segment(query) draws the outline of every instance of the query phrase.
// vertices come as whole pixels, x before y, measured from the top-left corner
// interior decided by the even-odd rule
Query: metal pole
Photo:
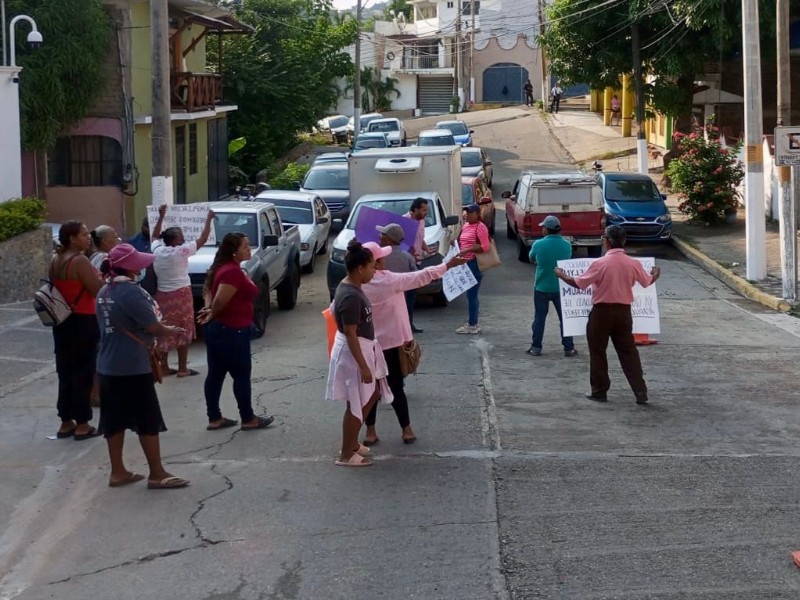
[[[542,77],[541,82],[541,94],[543,110],[546,112],[549,89],[549,84],[547,74],[546,55],[544,47],[540,44],[539,47],[541,63],[541,73]],[[543,0],[538,0],[538,10],[539,16],[540,36],[545,34],[545,25],[544,4]]]
[[[151,133],[152,155],[152,203],[157,206],[164,204],[173,205],[173,192],[171,134],[169,27],[168,0],[150,0],[152,59],[151,64],[152,74],[152,120]]]
[[[0,0],[0,19],[2,22],[2,42],[3,48],[2,52],[3,60],[3,66],[8,66],[7,55],[7,42],[6,37],[7,33],[6,14],[6,0]]]
[[[454,85],[455,93],[458,97],[460,91],[461,77],[461,67],[462,63],[461,56],[461,45],[460,41],[461,35],[461,6],[459,0],[458,7],[458,14],[456,22],[456,33],[455,42],[456,46],[455,59],[455,78]]]
[[[354,110],[353,114],[354,122],[353,143],[360,133],[361,101],[361,42],[360,38],[361,30],[361,19],[362,1],[358,0],[356,7],[356,31],[357,35],[355,43],[355,57],[354,98]]]
[[[785,299],[792,301],[797,300],[797,245],[795,207],[791,183],[792,169],[788,167],[777,167],[779,183],[778,189],[780,213],[780,233],[782,294]],[[790,19],[788,2],[784,0],[776,0],[777,75],[777,126],[782,126],[790,121],[791,96],[789,31]]]
[[[471,22],[470,45],[469,81],[470,91],[468,97],[471,102],[475,102],[474,95],[474,72],[473,68],[474,60],[475,36],[475,4],[474,0],[470,0]]]
[[[763,128],[759,25],[758,0],[742,0],[743,44],[743,75],[745,126],[745,197],[746,219],[746,276],[748,280],[763,280],[766,276],[766,250],[765,245],[766,229],[763,191],[764,184],[762,148]]]
[[[634,87],[636,98],[636,104],[635,109],[637,125],[637,156],[638,172],[644,174],[648,174],[648,166],[647,143],[645,134],[644,119],[644,100],[642,86],[642,68],[640,54],[640,40],[638,23],[634,23],[631,28]]]

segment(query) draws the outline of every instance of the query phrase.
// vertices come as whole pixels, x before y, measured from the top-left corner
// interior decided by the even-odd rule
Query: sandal
[[[370,449],[361,443],[358,448],[355,452],[359,455],[363,457],[366,457],[370,455]]]
[[[162,367],[162,376],[170,376],[175,375],[179,372],[178,371],[177,369],[167,368],[166,369]]]
[[[353,454],[346,462],[340,459],[335,460],[335,465],[339,466],[348,467],[363,467],[372,466],[373,462],[356,453],[357,454]]]
[[[189,480],[174,476],[170,476],[157,481],[149,480],[147,485],[148,489],[174,489],[187,487],[190,483]]]
[[[109,480],[109,487],[119,487],[127,485],[138,482],[144,479],[144,475],[136,473],[131,472],[126,479],[115,481]]]
[[[89,431],[83,434],[79,434],[75,433],[73,439],[76,441],[81,441],[96,437],[100,435],[100,434],[95,427],[91,427]]]
[[[274,416],[264,417],[259,416],[257,419],[257,424],[249,426],[242,425],[241,430],[246,431],[252,430],[263,429],[267,428],[270,424],[274,422]]]
[[[74,436],[76,428],[70,429],[72,430],[61,432],[63,431],[57,431],[56,436],[57,439],[64,439],[69,438]]]
[[[228,428],[232,427],[238,424],[238,421],[226,418],[223,418],[221,423],[218,425],[213,425],[209,424],[207,427],[207,430],[211,431]]]
[[[381,439],[377,438],[373,439],[375,440],[364,439],[363,444],[364,446],[369,447],[373,446],[379,443]]]
[[[189,369],[188,371],[180,372],[181,371],[176,371],[177,375],[178,378],[182,378],[199,375],[200,373],[197,371],[193,369]]]

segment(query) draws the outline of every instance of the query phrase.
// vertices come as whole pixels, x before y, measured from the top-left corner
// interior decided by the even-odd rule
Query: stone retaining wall
[[[30,300],[35,292],[41,285],[40,279],[47,277],[48,270],[53,251],[52,233],[50,228],[42,228],[19,235],[0,243],[0,303],[6,303]]]

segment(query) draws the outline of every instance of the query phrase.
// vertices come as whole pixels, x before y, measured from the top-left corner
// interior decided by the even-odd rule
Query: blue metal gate
[[[524,103],[523,87],[529,76],[528,71],[519,64],[511,63],[498,63],[487,68],[483,73],[483,102],[518,103]]]

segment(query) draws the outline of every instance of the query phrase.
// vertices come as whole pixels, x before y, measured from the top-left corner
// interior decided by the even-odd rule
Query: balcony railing
[[[223,88],[221,75],[215,74],[197,74],[186,72],[173,72],[171,76],[171,104],[173,109],[180,109],[192,112],[211,109],[222,102],[222,92]]]

